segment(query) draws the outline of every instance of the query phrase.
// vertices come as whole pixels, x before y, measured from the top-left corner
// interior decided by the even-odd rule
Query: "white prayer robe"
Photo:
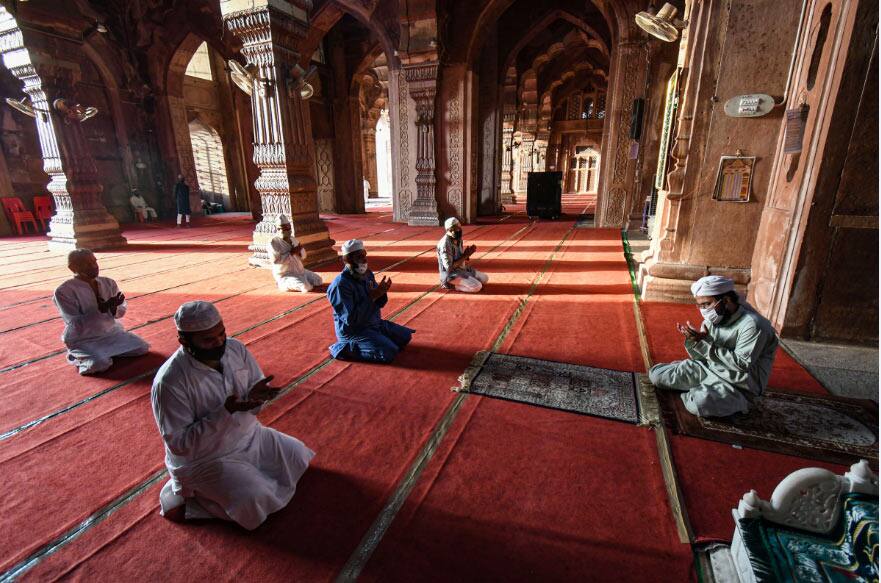
[[[138,195],[132,195],[130,198],[130,203],[135,210],[137,212],[141,213],[145,219],[150,218],[157,218],[157,213],[152,207],[148,206],[144,198]]]
[[[280,291],[297,291],[306,292],[311,291],[313,287],[323,284],[322,278],[313,272],[305,269],[301,257],[293,254],[293,245],[280,236],[275,236],[267,245],[267,253],[271,261],[273,275]]]
[[[244,400],[253,385],[265,377],[247,347],[235,339],[228,339],[226,351],[221,361],[222,373],[200,362],[180,347],[158,371],[152,387],[152,407],[165,447],[165,463],[171,477],[159,496],[163,515],[186,501],[186,518],[214,517],[234,521],[248,530],[258,527],[268,515],[286,506],[294,495],[297,483],[315,454],[298,439],[264,426],[255,418],[258,410],[230,413],[223,404],[233,394]]]
[[[72,278],[59,286],[54,293],[54,301],[65,323],[65,328],[61,338],[68,349],[68,361],[79,368],[80,374],[92,374],[101,372],[113,366],[113,356],[138,356],[148,352],[150,346],[137,335],[125,331],[118,321],[126,315],[127,301],[117,307],[115,316],[109,312],[105,313],[100,312],[95,294],[89,284],[77,278]],[[112,279],[100,276],[96,278],[100,296],[104,301],[119,294],[118,284]]]

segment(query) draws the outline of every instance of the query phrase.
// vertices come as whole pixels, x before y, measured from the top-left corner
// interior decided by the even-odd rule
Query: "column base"
[[[329,237],[329,231],[321,223],[318,229],[312,229],[311,233],[295,235],[299,242],[303,245],[307,252],[307,256],[303,266],[309,267],[335,260],[339,256],[333,246],[336,241]],[[248,261],[249,265],[257,267],[270,267],[270,263],[267,248],[268,243],[276,236],[277,231],[274,223],[268,224],[264,221],[256,226],[252,236],[252,243],[248,246],[252,254]],[[295,232],[309,230],[306,225],[297,225],[295,220]]]
[[[408,225],[413,226],[440,226],[439,216],[434,201],[426,202],[422,202],[417,199],[411,208],[408,219]]]
[[[692,303],[694,299],[691,293],[691,285],[697,280],[707,275],[721,275],[733,279],[735,283],[735,290],[745,296],[750,278],[750,269],[730,268],[684,264],[661,263],[650,260],[640,265],[637,277],[642,299],[652,301],[663,301],[681,303]]]
[[[125,246],[128,241],[122,236],[118,223],[114,220],[99,223],[82,225],[77,224],[72,226],[67,224],[61,227],[50,223],[50,231],[46,234],[49,238],[48,245],[49,249],[55,251],[69,251],[79,248],[86,248],[94,250]]]

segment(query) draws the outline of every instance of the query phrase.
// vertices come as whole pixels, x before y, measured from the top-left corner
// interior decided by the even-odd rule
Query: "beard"
[[[195,359],[202,361],[220,361],[225,353],[226,347],[226,341],[220,346],[208,349],[198,348],[191,346],[187,346],[187,350]]]

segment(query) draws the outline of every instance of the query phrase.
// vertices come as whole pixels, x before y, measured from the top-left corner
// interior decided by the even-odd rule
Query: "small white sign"
[[[727,116],[734,117],[759,117],[767,114],[774,108],[774,98],[765,94],[749,94],[734,97],[728,100],[725,104],[724,109]]]

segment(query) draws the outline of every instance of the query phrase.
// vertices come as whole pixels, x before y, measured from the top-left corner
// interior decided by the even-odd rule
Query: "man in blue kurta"
[[[762,395],[767,385],[779,341],[771,323],[759,314],[736,293],[733,280],[717,275],[702,278],[693,284],[691,289],[704,320],[699,330],[690,323],[677,325],[677,329],[684,337],[688,359],[654,366],[649,372],[650,381],[658,388],[682,391],[681,397],[687,410],[695,415],[703,417],[726,417],[734,414],[747,412],[755,398]]]
[[[337,342],[329,347],[332,356],[337,359],[380,363],[390,363],[409,342],[415,330],[381,319],[381,310],[388,302],[388,292],[392,282],[385,275],[378,284],[373,273],[368,269],[367,253],[361,240],[354,239],[346,242],[342,247],[341,253],[346,266],[328,287],[327,296],[333,308],[333,315]]]

